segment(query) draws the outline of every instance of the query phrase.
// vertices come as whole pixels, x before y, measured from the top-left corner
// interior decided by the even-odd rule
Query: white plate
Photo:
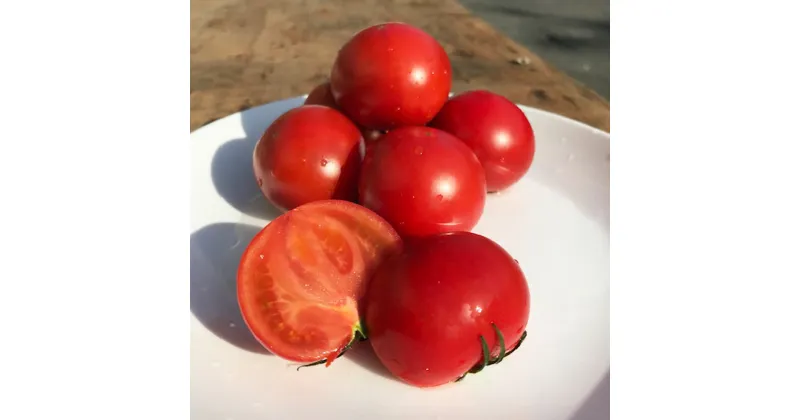
[[[247,331],[237,307],[235,277],[238,261],[249,240],[276,214],[262,197],[253,178],[251,163],[254,144],[270,122],[289,109],[303,104],[304,96],[257,107],[216,121],[191,133],[191,418],[195,420],[316,419],[480,419],[594,420],[608,418],[609,354],[609,134],[556,115],[522,106],[536,133],[537,149],[532,167],[527,176],[509,190],[489,196],[481,221],[473,231],[496,241],[518,259],[530,283],[532,307],[527,340],[511,358],[457,384],[431,389],[417,389],[390,378],[364,342],[328,367],[317,366],[300,370],[262,349]]]

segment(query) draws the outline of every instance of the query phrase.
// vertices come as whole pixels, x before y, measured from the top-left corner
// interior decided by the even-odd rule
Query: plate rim
[[[560,120],[565,123],[574,125],[583,128],[600,135],[606,140],[610,141],[610,133],[585,123],[554,112],[514,102],[515,105],[525,112],[531,112],[541,114],[545,116]],[[263,103],[232,113],[207,123],[189,132],[190,138],[207,128],[212,126],[224,120],[238,115],[249,110],[266,106],[295,101],[307,98],[308,94],[301,95]]]

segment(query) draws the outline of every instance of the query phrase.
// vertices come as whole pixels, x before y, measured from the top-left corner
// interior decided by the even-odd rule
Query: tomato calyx
[[[517,344],[512,350],[506,352],[506,349],[504,336],[495,323],[490,323],[495,331],[499,343],[500,351],[496,358],[491,358],[491,353],[486,340],[482,335],[478,336],[481,343],[483,360],[455,380],[456,383],[462,380],[469,374],[475,374],[481,372],[485,367],[497,364],[518,349],[526,337],[528,331],[524,331]]]
[[[346,353],[355,343],[360,342],[367,340],[367,337],[364,330],[361,326],[357,326],[354,330],[353,338],[347,345],[343,347],[336,357],[330,357],[296,367],[298,372],[301,368],[315,366],[325,364],[327,368],[332,362],[340,357]]]
[[[506,357],[508,356],[518,349],[524,340],[527,336],[527,331],[524,331],[517,344],[515,348],[514,348],[505,355]]]

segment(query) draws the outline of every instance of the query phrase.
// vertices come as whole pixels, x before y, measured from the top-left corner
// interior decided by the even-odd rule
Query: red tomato
[[[368,144],[376,141],[383,136],[384,132],[380,130],[376,130],[372,129],[362,128],[362,135],[366,143]]]
[[[520,343],[528,323],[530,308],[530,293],[524,274],[514,259],[498,244],[482,236],[467,232],[457,232],[419,238],[406,244],[402,253],[389,258],[380,266],[370,282],[365,300],[365,322],[371,344],[377,356],[392,374],[410,384],[420,387],[433,387],[457,380],[471,370],[475,372],[485,365],[497,363]],[[487,345],[484,352],[482,338]]]
[[[330,82],[324,82],[313,89],[308,95],[304,103],[306,105],[321,105],[330,107],[335,109],[339,109],[338,108],[332,94],[330,90]]]
[[[331,89],[336,101],[346,115],[363,127],[385,130],[401,126],[424,125],[435,116],[447,99],[451,86],[451,65],[446,52],[434,38],[416,27],[402,23],[385,23],[367,28],[354,35],[339,51],[331,72]]]
[[[330,107],[341,111],[341,110],[336,103],[330,90],[330,84],[328,81],[317,86],[310,92],[305,101],[304,104],[309,105],[321,105]],[[359,128],[366,143],[367,142],[375,141],[383,135],[383,131],[361,127]]]
[[[388,223],[372,212],[356,204],[337,200],[323,200],[300,206],[276,218],[254,237],[243,254],[238,270],[237,287],[239,306],[246,324],[256,338],[271,352],[285,359],[298,362],[314,362],[325,360],[330,363],[348,347],[362,328],[359,320],[358,305],[365,292],[367,283],[379,263],[398,251],[401,245],[397,234]]]
[[[479,161],[471,150],[462,141],[443,131],[426,127],[405,127],[390,131],[369,147],[363,162],[359,186],[359,201],[386,219],[404,237],[421,236],[443,232],[471,230],[478,222],[484,210],[486,190],[485,177]]]
[[[483,90],[477,90],[456,95],[449,100],[430,124],[430,126],[443,130],[459,138],[471,147],[481,162],[485,171],[488,191],[492,192],[502,190],[514,184],[525,175],[532,163],[535,150],[534,132],[525,114],[513,103],[502,96]]]
[[[358,128],[341,113],[331,108],[317,105],[304,105],[288,111],[273,122],[256,144],[253,158],[254,172],[262,192],[276,206],[285,210],[316,200],[335,199],[356,201],[358,178],[361,162],[361,148],[362,137]]]

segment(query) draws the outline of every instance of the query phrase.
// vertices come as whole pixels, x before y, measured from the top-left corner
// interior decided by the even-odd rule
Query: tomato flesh
[[[480,337],[485,339],[492,357],[498,358],[501,348],[493,324],[502,332],[506,353],[517,346],[526,328],[530,310],[530,292],[523,272],[514,259],[499,245],[483,236],[467,232],[458,232],[430,236],[407,242],[402,253],[391,258],[381,265],[370,283],[365,303],[365,320],[370,342],[377,356],[392,374],[410,384],[420,387],[432,387],[455,381],[484,359]]]
[[[354,338],[356,332],[361,330],[358,308],[368,282],[377,266],[400,249],[399,237],[389,224],[374,213],[356,204],[338,200],[322,200],[300,206],[280,216],[271,222],[252,239],[240,262],[237,280],[238,301],[245,322],[258,341],[274,354],[291,361],[302,362],[332,361]]]

